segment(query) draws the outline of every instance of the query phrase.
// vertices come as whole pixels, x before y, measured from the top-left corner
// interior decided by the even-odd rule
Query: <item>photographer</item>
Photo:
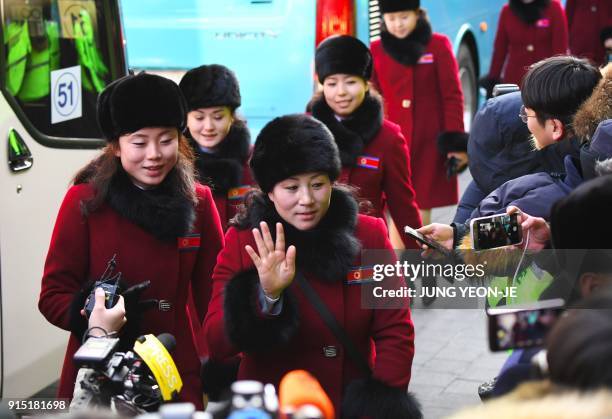
[[[561,294],[569,296],[568,304],[572,305],[579,299],[597,295],[603,290],[612,286],[612,251],[608,250],[612,245],[612,230],[607,223],[598,223],[596,235],[584,227],[580,221],[589,218],[602,221],[607,218],[612,201],[612,176],[603,176],[582,184],[565,198],[556,203],[552,209],[550,228],[543,218],[533,217],[522,212],[519,216],[524,236],[530,235],[529,250],[539,250],[553,246],[558,255],[558,262],[563,268],[563,277],[557,278],[549,288],[543,292],[541,299],[555,298]],[[522,351],[515,351],[503,367],[502,372],[493,389],[493,396],[502,395],[510,391],[521,382],[529,378],[531,359],[540,349],[539,348]],[[519,211],[517,207],[508,207],[509,214]]]
[[[609,88],[612,77],[612,65],[606,69],[603,82],[599,71],[584,60],[566,56],[548,58],[532,66],[525,78],[521,94],[524,105],[519,115],[531,133],[533,145],[538,151],[556,143],[557,153],[550,153],[551,158],[563,161],[565,173],[544,172],[525,175],[505,183],[489,194],[471,214],[470,219],[501,213],[510,205],[515,205],[533,215],[548,218],[552,204],[585,180],[595,176],[593,154],[604,160],[612,150],[609,140],[602,139],[597,144],[580,148],[580,142],[588,143],[597,125],[592,123],[606,111],[600,109],[588,97]],[[444,225],[434,223],[418,230],[435,241],[444,242],[446,246],[472,248],[469,234],[469,219],[463,224]],[[584,155],[585,167],[581,167]]]

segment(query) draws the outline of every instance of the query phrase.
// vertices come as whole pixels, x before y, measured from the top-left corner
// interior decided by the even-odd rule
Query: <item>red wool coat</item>
[[[458,76],[458,66],[453,54],[450,42],[446,36],[434,32],[418,64],[411,66],[406,66],[395,60],[384,50],[380,40],[372,41],[371,50],[374,62],[373,82],[384,98],[385,108],[388,119],[399,125],[410,149],[410,161],[412,172],[412,180],[418,206],[426,209],[458,203],[458,186],[456,177],[447,180],[445,166],[446,158],[438,150],[436,141],[438,136],[445,132],[464,132],[463,115],[463,97]]]
[[[604,64],[604,57],[605,51],[600,38],[601,31],[605,28],[612,28],[612,2],[609,0],[567,0],[566,5],[566,12],[569,31],[569,46],[572,54],[581,57],[587,58],[598,65]]]
[[[176,339],[176,347],[172,355],[185,384],[179,399],[194,403],[199,409],[203,408],[201,385],[199,375],[200,363],[197,356],[189,317],[186,306],[189,289],[193,289],[201,319],[205,315],[211,291],[211,276],[217,255],[224,244],[220,221],[209,188],[197,184],[198,206],[196,210],[196,220],[186,242],[180,239],[175,243],[162,242],[120,215],[108,205],[104,204],[86,218],[81,215],[80,202],[93,195],[92,187],[87,184],[80,184],[70,188],[65,197],[58,214],[45,265],[39,304],[39,309],[49,322],[66,330],[70,328],[69,309],[74,296],[89,279],[98,279],[105,269],[109,259],[115,254],[117,263],[116,272],[122,272],[122,278],[132,285],[149,279],[152,283],[140,298],[166,300],[172,305],[169,311],[162,311],[156,308],[145,312],[140,327],[142,334],[151,334],[171,333]],[[80,338],[71,333],[69,340],[61,376],[58,397],[71,398],[77,371],[72,361],[73,354],[81,345]]]
[[[542,17],[536,23],[529,25],[519,18],[510,8],[508,4],[503,6],[499,20],[494,46],[494,52],[488,77],[500,80],[504,83],[520,84],[530,65],[543,59],[560,54],[566,54],[568,50],[568,32],[565,14],[561,5],[558,0],[552,0],[542,13]]]
[[[358,163],[353,167],[344,167],[339,178],[339,182],[349,184],[358,188],[357,194],[359,198],[367,199],[373,206],[372,211],[369,215],[384,218],[383,209],[386,204],[407,248],[417,249],[415,241],[402,234],[403,227],[407,225],[417,229],[422,225],[420,215],[411,181],[411,159],[399,126],[385,119],[381,128],[373,140],[365,146],[361,156],[357,157]]]
[[[349,285],[348,279],[331,282],[326,282],[305,271],[305,277],[316,291],[361,352],[368,360],[375,378],[389,386],[405,389],[409,381],[414,350],[414,330],[409,309],[363,309],[361,303],[361,286],[357,284]],[[343,391],[349,382],[363,376],[302,292],[295,280],[288,288],[298,312],[297,330],[287,344],[272,346],[258,352],[244,352],[239,374],[239,379],[253,379],[277,385],[286,373],[295,369],[305,369],[316,377],[334,404],[338,416]],[[213,292],[204,328],[211,358],[222,359],[235,355],[238,351],[228,339],[228,330],[238,326],[230,324],[225,310],[229,304],[241,304],[256,319],[264,315],[256,312],[253,292],[247,287],[244,300],[252,300],[253,305],[234,299],[233,294],[226,290],[227,283],[237,281],[241,283],[258,279],[252,261],[244,249],[245,245],[255,246],[251,229],[241,230],[231,227],[226,234],[226,245],[219,256],[213,277]],[[365,249],[391,249],[384,222],[380,219],[359,214],[355,235]],[[273,336],[265,333],[279,326],[259,323],[263,327],[258,330],[252,330],[250,339],[266,344],[285,329],[280,327]],[[289,302],[285,290],[283,304],[284,312]],[[354,265],[360,266],[359,255]]]
[[[252,177],[249,165],[246,161],[243,166],[243,176],[240,185],[227,191],[226,193],[216,193],[212,195],[221,220],[223,231],[227,230],[229,222],[239,211],[242,204],[243,204],[246,193],[254,187],[255,183]]]

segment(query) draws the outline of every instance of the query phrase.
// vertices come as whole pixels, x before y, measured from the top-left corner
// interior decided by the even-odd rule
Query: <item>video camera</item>
[[[105,406],[122,415],[133,416],[146,412],[156,411],[162,402],[175,400],[182,387],[182,381],[175,364],[169,353],[174,349],[176,342],[172,335],[165,333],[156,337],[152,335],[141,336],[136,340],[133,351],[114,352],[120,339],[109,337],[91,337],[78,349],[74,356],[74,362],[80,369],[77,378],[77,388],[70,409],[79,410],[96,406]]]

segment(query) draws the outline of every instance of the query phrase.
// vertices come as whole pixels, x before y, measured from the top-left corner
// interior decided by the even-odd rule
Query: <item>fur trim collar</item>
[[[509,5],[511,11],[515,13],[520,19],[529,25],[534,23],[541,18],[544,10],[549,4],[551,0],[534,0],[531,4],[526,4],[521,0],[510,0]]]
[[[583,141],[590,141],[600,122],[608,119],[612,119],[612,64],[609,64],[602,70],[603,76],[589,98],[583,103],[575,114],[573,120],[573,130],[578,137]]]
[[[297,250],[297,268],[305,272],[312,272],[316,277],[329,282],[342,281],[353,264],[355,258],[361,249],[360,243],[355,236],[355,229],[357,224],[358,204],[350,193],[338,187],[333,187],[330,206],[327,213],[316,228],[304,232],[297,229],[282,219],[275,210],[274,205],[266,195],[260,192],[252,194],[248,199],[247,206],[247,212],[238,222],[238,229],[259,228],[260,221],[266,221],[271,228],[272,235],[276,236],[274,226],[278,221],[283,224],[286,240],[286,246],[295,245]]]
[[[357,158],[362,152],[365,146],[371,142],[381,129],[383,123],[384,115],[382,103],[379,97],[374,95],[368,90],[362,104],[355,110],[351,116],[340,121],[338,120],[322,94],[312,102],[312,115],[326,125],[332,133],[339,149],[341,161],[344,167],[351,167],[355,165]]]
[[[172,241],[188,233],[195,220],[195,209],[192,201],[180,193],[180,178],[175,168],[167,176],[160,186],[150,190],[143,190],[135,186],[123,169],[118,170],[111,182],[107,198],[109,205],[121,215],[162,241]]]
[[[385,52],[401,64],[408,66],[415,65],[423,54],[432,37],[432,29],[430,24],[424,11],[421,11],[415,28],[412,33],[405,38],[401,39],[397,38],[389,33],[386,29],[381,31],[381,43]]]
[[[231,127],[225,139],[220,143],[219,148],[215,153],[207,153],[202,151],[196,141],[190,138],[190,142],[195,153],[196,157],[195,163],[198,174],[198,179],[203,183],[209,185],[215,194],[224,194],[233,187],[240,186],[243,176],[243,168],[249,156],[250,142],[250,133],[243,121],[236,120]]]

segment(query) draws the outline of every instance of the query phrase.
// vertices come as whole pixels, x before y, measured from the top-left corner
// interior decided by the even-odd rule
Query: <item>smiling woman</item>
[[[142,189],[149,189],[160,184],[174,167],[178,160],[178,131],[173,128],[142,128],[136,132],[120,136],[115,150],[115,156],[119,157],[122,167],[128,174],[134,184]]]
[[[178,342],[173,356],[184,384],[178,399],[194,403],[199,410],[203,408],[199,371],[200,365],[192,331],[192,323],[197,326],[206,313],[211,284],[210,279],[217,254],[223,243],[222,230],[210,190],[195,182],[191,151],[185,139],[180,134],[185,125],[186,111],[185,99],[174,82],[158,76],[141,74],[122,78],[109,85],[100,95],[98,101],[98,119],[100,127],[108,143],[102,153],[77,174],[73,185],[67,192],[58,215],[46,260],[38,308],[52,324],[71,332],[59,387],[59,397],[72,397],[76,371],[72,358],[80,343],[88,324],[81,310],[111,258],[116,261],[116,270],[122,274],[118,284],[120,293],[146,279],[151,284],[137,295],[124,296],[127,323],[110,321],[106,324],[117,324],[120,329],[106,332],[118,332],[121,339],[119,350],[132,349],[136,337],[147,334],[171,333]],[[190,319],[186,309],[190,289],[194,297],[196,318]],[[140,293],[143,299],[156,301],[154,307],[145,312],[140,300]],[[123,316],[122,311],[108,308],[104,317]],[[206,246],[199,244],[204,236]]]

